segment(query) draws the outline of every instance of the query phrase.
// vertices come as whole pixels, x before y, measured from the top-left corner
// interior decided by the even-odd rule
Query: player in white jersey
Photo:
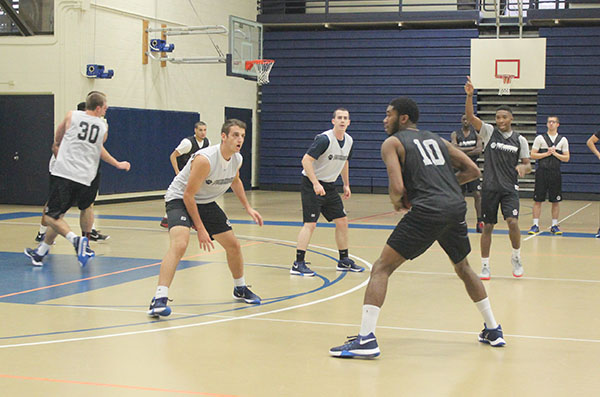
[[[298,235],[296,258],[290,271],[291,275],[296,275],[312,277],[316,274],[306,265],[305,258],[306,251],[321,212],[329,222],[334,221],[336,241],[340,257],[336,269],[342,271],[363,272],[364,268],[357,265],[348,257],[348,220],[340,197],[336,190],[334,183],[341,174],[343,183],[344,199],[350,198],[351,194],[349,182],[349,165],[348,161],[351,155],[353,138],[345,132],[350,124],[350,118],[348,110],[339,107],[333,113],[332,121],[333,129],[324,132],[316,136],[314,142],[302,158],[303,174],[301,184],[301,194],[303,213],[303,226]]]
[[[103,144],[107,137],[107,127],[100,117],[105,115],[107,107],[106,95],[98,92],[92,92],[86,99],[86,111],[72,111],[68,113],[55,132],[53,151],[57,157],[51,172],[52,181],[47,206],[44,211],[44,218],[50,227],[44,239],[36,249],[25,248],[25,254],[32,259],[32,265],[42,266],[42,260],[47,254],[57,235],[61,235],[68,239],[74,246],[81,266],[85,266],[95,254],[89,247],[88,237],[80,237],[71,231],[70,226],[63,220],[64,215],[72,205],[77,204],[81,211],[80,218],[81,227],[85,231],[90,231],[93,221],[93,213],[91,208],[97,192],[92,183],[97,173],[98,166],[103,149]],[[118,162],[113,158],[116,167],[120,169],[129,169],[129,162]]]
[[[90,232],[86,232],[82,230],[82,235],[87,237],[91,241],[103,241],[109,239],[110,235],[102,234],[97,230],[94,223],[92,223],[92,227]],[[35,238],[35,241],[39,243],[44,240],[48,226],[42,213],[39,229]],[[116,167],[118,162],[117,160],[113,158],[103,146],[101,159],[106,162]],[[52,182],[52,170],[56,161],[56,157],[54,153],[52,153],[49,163],[50,185]],[[96,177],[92,182],[92,184],[98,191],[100,180],[100,170],[99,168]],[[76,106],[78,111],[85,111],[86,107],[85,101],[80,103]],[[102,118],[103,121],[107,124],[106,119]],[[93,91],[87,94],[89,95],[96,91]],[[128,172],[129,168],[126,169]]]
[[[253,220],[262,227],[263,223],[261,215],[251,207],[246,197],[242,182],[239,177],[239,169],[242,164],[242,157],[239,152],[244,142],[246,123],[236,119],[230,119],[223,124],[221,132],[221,144],[198,150],[171,183],[165,196],[170,241],[170,245],[161,265],[156,293],[151,302],[147,314],[152,317],[167,316],[172,312],[168,304],[168,290],[174,277],[177,266],[186,251],[190,235],[190,228],[197,230],[197,236],[200,248],[209,251],[214,247],[212,240],[216,240],[225,249],[229,268],[234,280],[233,298],[251,304],[260,304],[260,298],[249,289],[245,282],[241,247],[231,227],[226,215],[215,201],[219,197],[230,187]]]

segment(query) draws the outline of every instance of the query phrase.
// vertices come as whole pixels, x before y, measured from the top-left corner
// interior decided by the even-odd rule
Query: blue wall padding
[[[538,92],[537,121],[537,132],[546,132],[546,123],[548,115],[557,115],[560,120],[559,133],[565,135],[569,141],[570,151],[570,162],[562,165],[563,192],[600,193],[600,162],[586,146],[587,139],[594,133],[600,130],[600,27],[563,27],[559,28],[540,28],[540,37],[547,37],[546,76],[546,88]]]
[[[193,134],[194,124],[201,119],[199,113],[192,112],[168,111],[128,108],[110,107],[105,115],[109,125],[108,139],[105,144],[106,149],[119,161],[125,160],[131,162],[131,171],[125,172],[117,169],[103,162],[101,168],[102,176],[100,187],[100,194],[109,194],[161,190],[165,190],[173,179],[174,173],[168,157],[183,138]]]
[[[276,60],[268,85],[262,86],[260,164],[260,184],[300,184],[301,159],[317,133],[331,128],[331,113],[337,107],[346,107],[350,112],[351,124],[347,132],[354,137],[354,152],[350,164],[350,185],[370,188],[387,186],[387,174],[380,156],[380,145],[386,137],[382,123],[387,105],[396,96],[411,96],[419,105],[422,112],[418,127],[438,133],[447,138],[454,129],[460,128],[460,118],[464,111],[464,84],[470,69],[470,40],[479,36],[477,29],[445,29],[395,30],[283,31],[264,32],[264,57]]]

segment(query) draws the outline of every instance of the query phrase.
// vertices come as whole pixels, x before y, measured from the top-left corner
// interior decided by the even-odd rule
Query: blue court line
[[[163,217],[141,216],[115,215],[96,215],[97,219],[120,220],[149,221],[160,221]],[[348,225],[350,229],[393,230],[397,225],[365,224],[357,224],[351,223]],[[13,213],[0,214],[0,221],[5,220],[35,217],[41,216],[41,213],[35,212],[17,212]],[[302,227],[304,222],[294,221],[270,221],[266,220],[263,224],[271,226],[283,226]],[[563,232],[562,237],[579,238],[595,238],[596,233],[570,232]],[[251,220],[236,220],[230,219],[230,223],[235,224],[252,225],[256,223]],[[335,223],[317,223],[317,227],[330,228],[335,228]],[[507,235],[509,230],[498,230],[494,229],[493,234]],[[560,237],[544,231],[538,234],[538,236],[549,236]],[[78,214],[66,214],[65,216],[71,218],[79,218]],[[528,231],[521,229],[521,235],[528,235]],[[476,229],[468,229],[469,233],[476,233]]]
[[[331,286],[337,283],[345,277],[348,272],[341,272],[332,282],[325,277],[316,273],[315,276],[320,278],[324,283],[320,286],[308,291],[281,297],[265,299],[269,302],[264,302],[259,305],[255,305],[243,304],[244,306],[193,315],[190,315],[169,319],[169,322],[196,318],[225,313],[251,309],[255,307],[263,306],[272,304],[317,292],[323,289]],[[0,340],[19,339],[31,337],[50,336],[93,331],[122,328],[158,323],[166,320],[156,320],[134,323],[82,329],[50,332],[45,333],[0,337]],[[334,260],[337,262],[337,260],[329,255],[317,252],[316,253]],[[272,266],[271,267],[283,269],[289,271],[289,267]],[[102,306],[108,308],[116,306],[114,306]],[[67,307],[72,305],[62,305]]]

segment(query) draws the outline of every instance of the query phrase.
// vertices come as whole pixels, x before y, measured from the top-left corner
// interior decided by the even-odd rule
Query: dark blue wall
[[[547,57],[546,88],[538,93],[538,107],[537,128],[538,132],[545,132],[547,115],[557,115],[560,119],[559,133],[563,134],[569,139],[571,158],[570,162],[562,165],[563,177],[563,191],[568,192],[600,193],[600,162],[589,150],[586,145],[587,138],[600,129],[600,27],[579,27],[567,28],[540,28],[540,37],[547,37]]]
[[[260,162],[260,187],[285,184],[300,184],[301,159],[316,134],[331,128],[331,113],[337,107],[345,107],[350,111],[351,123],[348,132],[355,139],[354,154],[350,162],[350,185],[365,187],[367,191],[387,185],[387,175],[380,157],[380,145],[386,137],[382,123],[387,105],[396,96],[410,96],[419,104],[421,111],[420,128],[431,130],[446,137],[460,126],[460,118],[464,111],[464,83],[470,67],[470,39],[479,37],[477,29],[426,29],[418,30],[295,31],[266,32],[264,36],[264,57],[276,60],[269,84],[262,87]]]
[[[166,190],[175,175],[168,157],[183,138],[193,134],[194,124],[201,119],[199,113],[112,107],[107,110],[106,116],[109,126],[108,139],[105,144],[106,149],[119,161],[129,161],[132,169],[128,172],[121,171],[103,162],[101,166],[102,177],[100,187],[100,194],[107,194],[161,190]]]

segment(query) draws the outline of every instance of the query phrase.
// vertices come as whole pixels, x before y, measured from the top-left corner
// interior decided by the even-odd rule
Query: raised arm
[[[467,119],[472,126],[479,132],[483,124],[483,123],[474,113],[473,103],[474,87],[470,79],[470,76],[467,76],[467,81],[465,84],[464,88],[466,95],[465,108],[465,112]]]

